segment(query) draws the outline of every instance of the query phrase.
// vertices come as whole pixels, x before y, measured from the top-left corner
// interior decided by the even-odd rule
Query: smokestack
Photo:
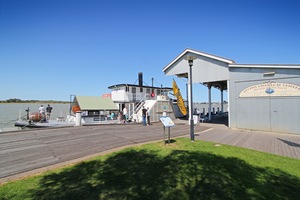
[[[143,86],[143,73],[141,72],[138,73],[139,86]]]

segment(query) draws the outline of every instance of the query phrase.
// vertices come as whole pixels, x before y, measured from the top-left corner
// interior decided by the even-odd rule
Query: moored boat
[[[17,127],[26,128],[42,128],[59,127],[63,127],[74,126],[75,124],[75,117],[73,116],[67,116],[66,120],[62,120],[63,117],[58,117],[57,120],[50,120],[46,119],[46,115],[38,112],[29,113],[29,107],[26,111],[26,117],[22,116],[24,117],[19,116],[19,119],[15,122],[15,126]]]
[[[35,122],[28,120],[19,120],[15,122],[15,126],[17,127],[26,128],[42,128],[59,127],[67,127],[74,126],[75,124],[75,122],[69,121],[61,121],[49,120],[42,122]]]

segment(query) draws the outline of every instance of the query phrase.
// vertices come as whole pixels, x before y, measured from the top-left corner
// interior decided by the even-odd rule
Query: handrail
[[[138,102],[134,108],[135,113],[138,113],[142,107],[145,103],[145,100],[149,99],[150,95],[149,94],[145,94],[144,97],[139,101],[141,102]]]
[[[139,102],[135,108],[134,110],[136,114],[137,113],[138,113],[144,105],[146,103],[144,102]]]

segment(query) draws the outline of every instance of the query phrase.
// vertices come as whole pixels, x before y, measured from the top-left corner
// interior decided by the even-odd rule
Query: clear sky
[[[69,100],[70,94],[81,95],[98,96],[110,92],[109,86],[122,83],[137,84],[138,73],[142,71],[145,84],[151,85],[151,78],[154,77],[154,86],[161,86],[172,87],[172,78],[176,80],[184,96],[186,80],[177,78],[173,76],[165,76],[162,69],[187,48],[190,48],[230,59],[242,64],[300,64],[300,3],[296,0],[246,0],[240,1],[226,0],[180,0],[61,0],[0,0],[0,100],[5,100],[11,98],[46,100]],[[207,101],[207,89],[199,84],[194,84],[194,102]],[[220,101],[219,93],[214,90],[212,100]]]

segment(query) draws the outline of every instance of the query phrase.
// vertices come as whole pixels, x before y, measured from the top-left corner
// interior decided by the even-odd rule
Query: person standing
[[[39,108],[39,112],[41,116],[41,120],[42,122],[45,121],[45,109],[42,104]]]
[[[146,110],[144,106],[143,105],[142,113],[143,125],[146,126],[146,120],[147,108]]]
[[[114,116],[115,116],[114,112],[111,112],[110,116],[111,120],[114,120]]]
[[[49,120],[50,118],[51,112],[53,108],[50,106],[50,104],[48,104],[48,106],[46,108],[46,119]]]
[[[39,112],[40,114],[44,114],[45,113],[45,109],[42,104],[39,108]]]
[[[147,124],[150,125],[151,125],[150,120],[151,113],[149,107],[147,107],[147,113],[146,111],[147,120]]]
[[[126,122],[128,117],[127,118],[128,114],[127,109],[125,106],[123,109],[123,116],[124,124]]]
[[[117,117],[118,123],[121,123],[122,117],[122,112],[120,110]]]

